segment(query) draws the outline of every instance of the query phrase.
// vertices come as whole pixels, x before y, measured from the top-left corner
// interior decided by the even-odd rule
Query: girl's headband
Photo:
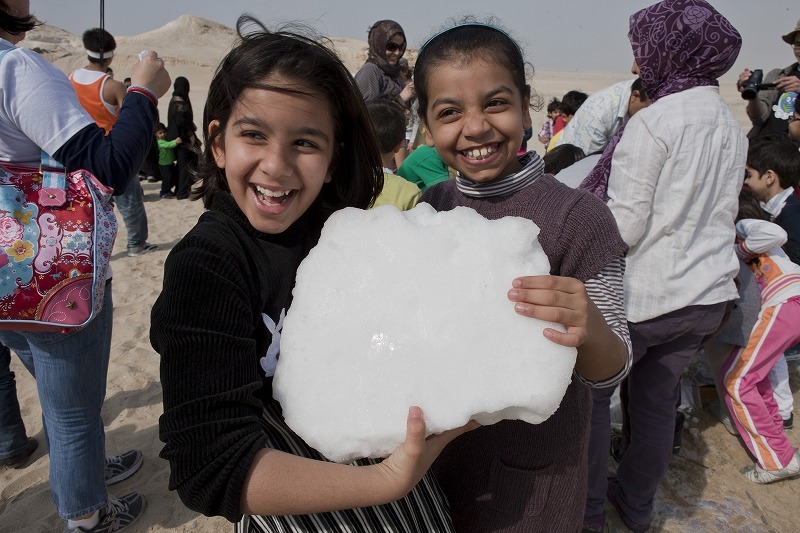
[[[421,55],[424,50],[430,43],[444,34],[454,30],[466,27],[473,27],[486,28],[500,33],[511,41],[517,48],[522,55],[522,51],[514,39],[505,31],[493,25],[479,22],[464,22],[440,31],[431,36],[419,49],[418,56]]]
[[[101,53],[99,52],[94,52],[90,50],[86,50],[88,57],[96,59],[108,59],[112,57],[113,57],[113,51],[105,51]]]

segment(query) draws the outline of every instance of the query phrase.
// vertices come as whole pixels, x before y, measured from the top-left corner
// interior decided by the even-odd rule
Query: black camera
[[[752,71],[750,77],[742,83],[741,88],[742,88],[741,93],[742,98],[746,100],[751,100],[756,98],[758,91],[766,89],[774,89],[777,85],[774,83],[762,83],[763,79],[763,72],[760,68]]]

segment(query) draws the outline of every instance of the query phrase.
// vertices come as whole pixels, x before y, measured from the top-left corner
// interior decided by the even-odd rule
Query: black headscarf
[[[189,95],[190,85],[188,79],[184,77],[180,76],[175,79],[173,89],[174,87],[173,96],[179,96],[189,102]]]

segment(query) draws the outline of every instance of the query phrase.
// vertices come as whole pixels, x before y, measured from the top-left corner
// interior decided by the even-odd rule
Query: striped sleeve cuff
[[[622,369],[614,375],[606,379],[597,381],[589,380],[575,372],[577,379],[588,386],[595,388],[602,388],[615,386],[625,378],[629,372],[632,364],[632,347],[624,308],[623,285],[623,279],[625,267],[625,261],[624,257],[618,257],[611,262],[600,272],[594,277],[586,281],[585,285],[588,295],[601,312],[610,328],[623,342],[626,348],[626,356],[625,363]]]

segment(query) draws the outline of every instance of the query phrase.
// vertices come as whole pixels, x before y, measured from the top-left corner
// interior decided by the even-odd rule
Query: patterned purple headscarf
[[[630,18],[629,38],[644,87],[653,102],[665,96],[700,86],[718,86],[717,79],[729,70],[735,62],[742,44],[741,36],[729,21],[704,0],[665,0],[633,14]],[[607,188],[613,152],[624,131],[624,124],[606,148],[598,162],[579,187],[588,190],[607,202]]]

